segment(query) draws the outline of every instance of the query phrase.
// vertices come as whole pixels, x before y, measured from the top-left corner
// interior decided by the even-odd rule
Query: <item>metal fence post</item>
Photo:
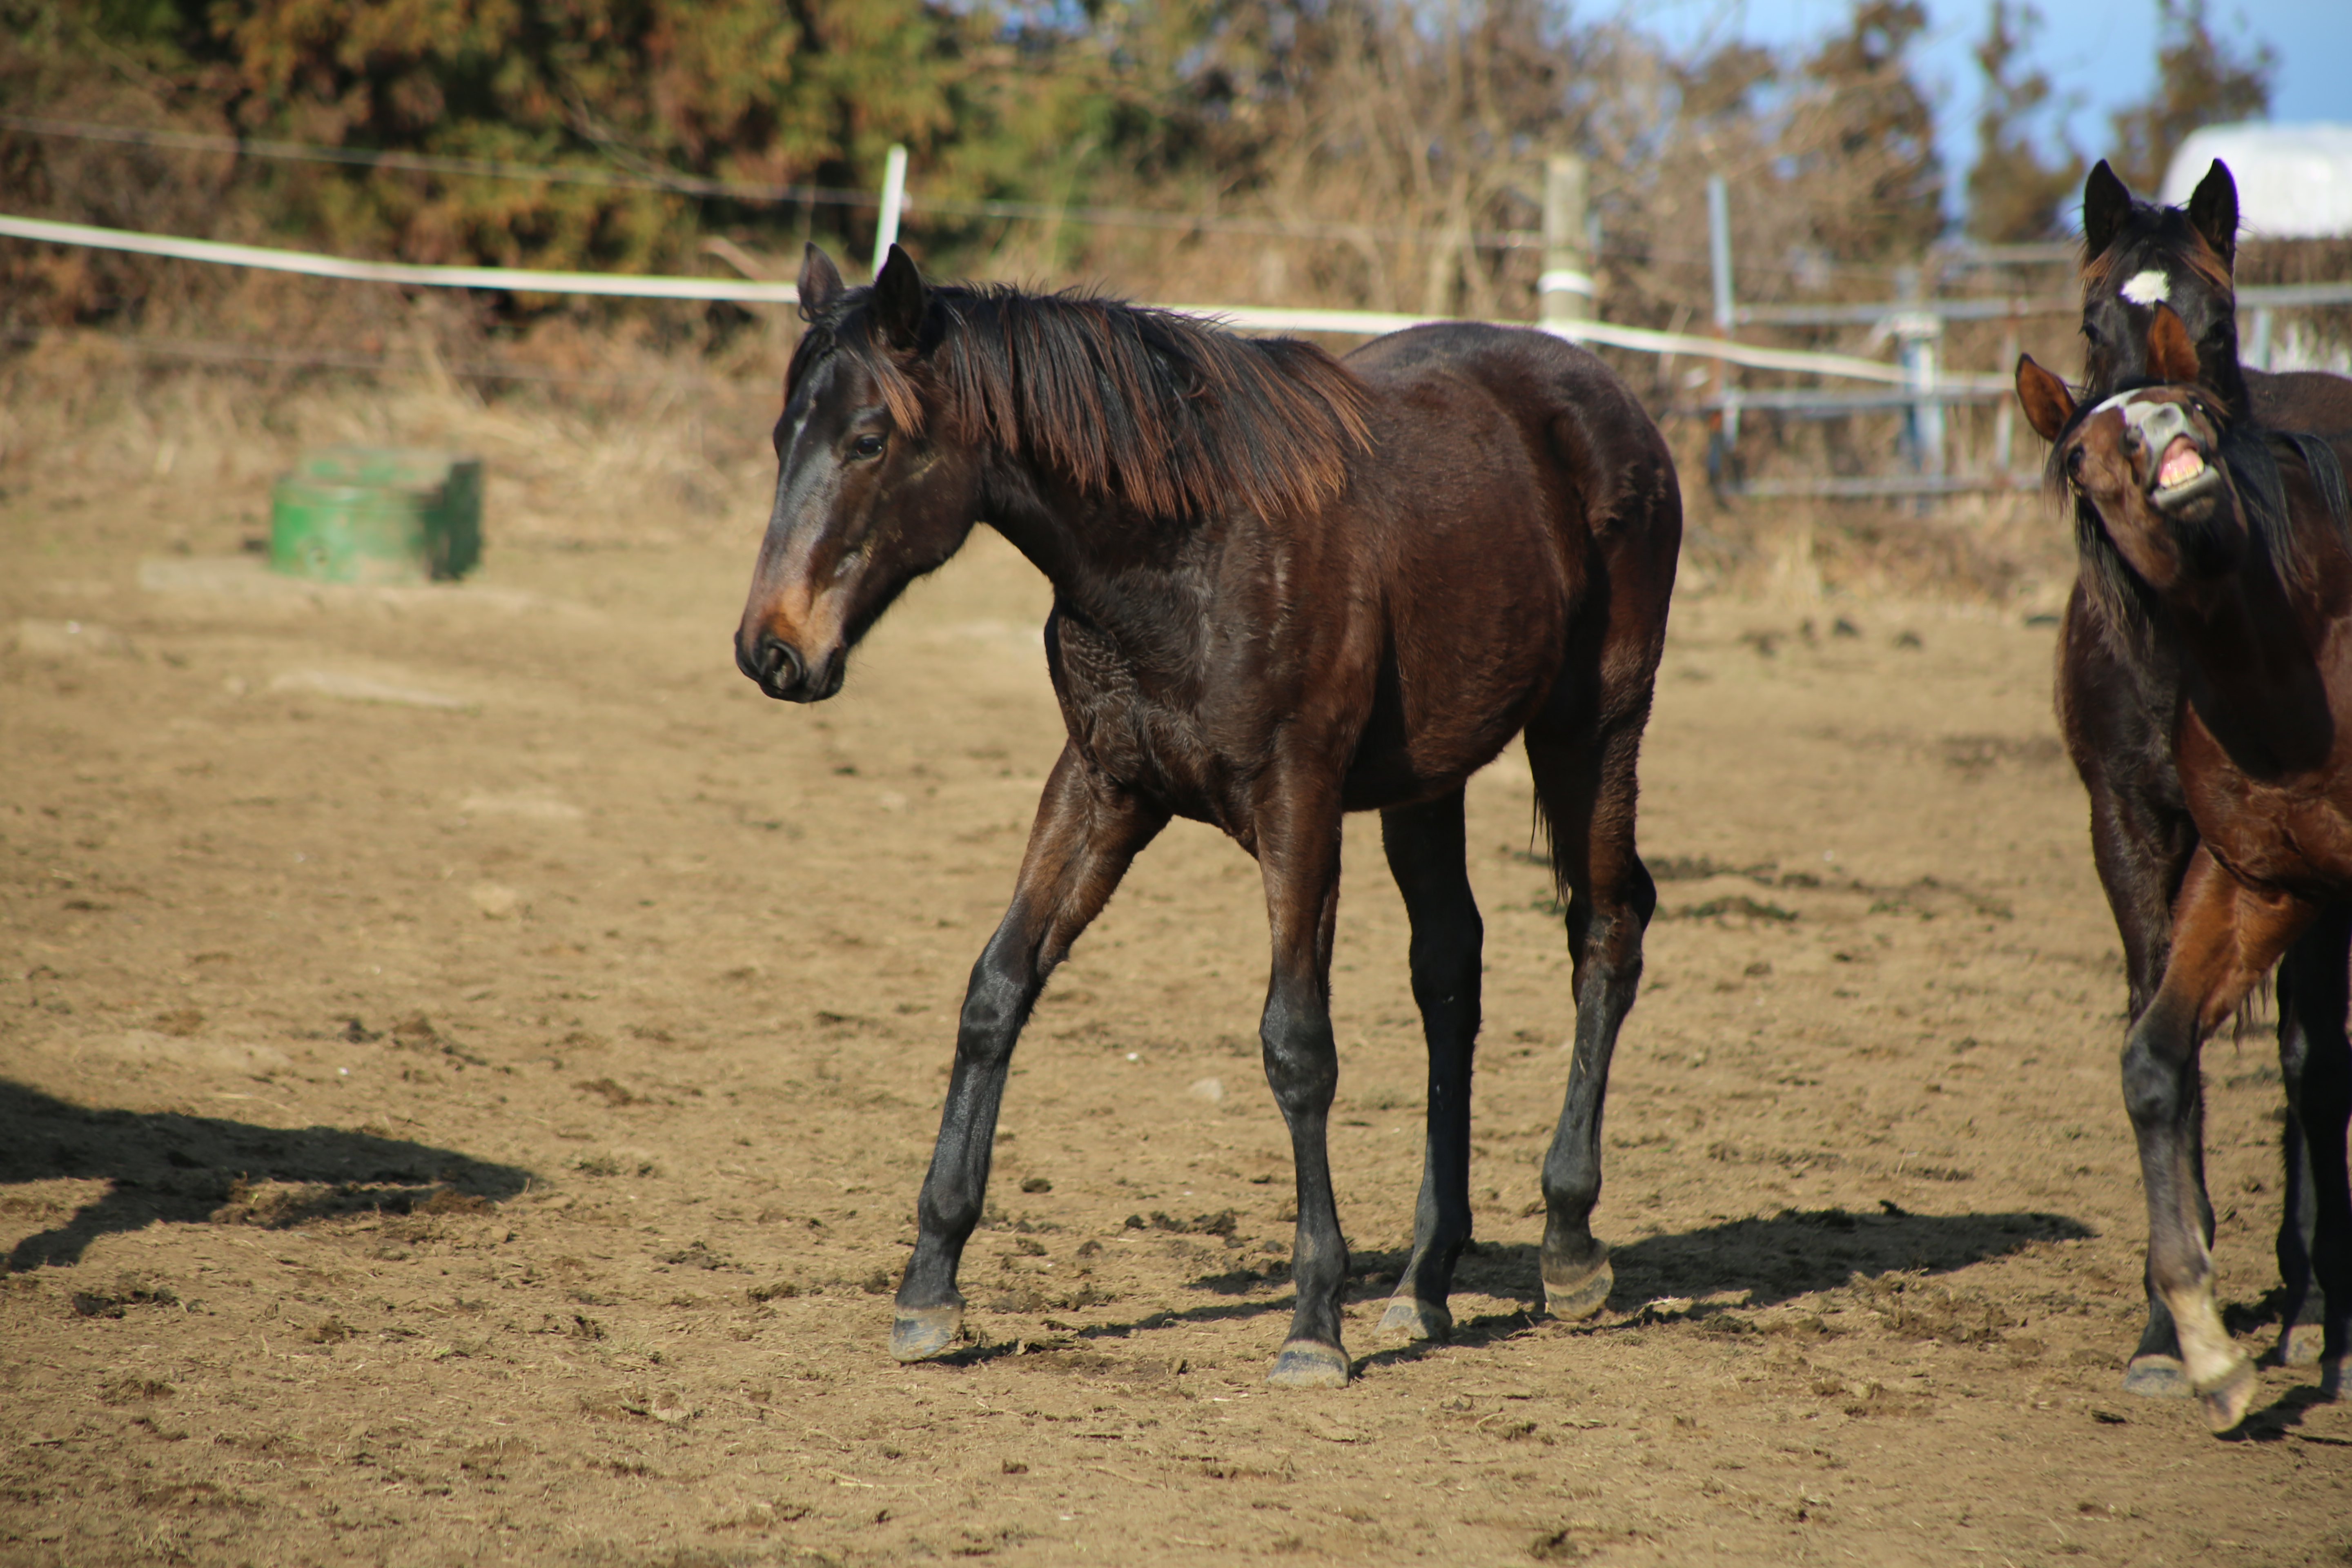
[[[1941,477],[1945,468],[1944,415],[1942,403],[1934,395],[1937,390],[1937,346],[1942,321],[1931,312],[1916,309],[1896,313],[1885,326],[1897,339],[1906,387],[1924,395],[1909,405],[1906,421],[1906,434],[1915,470],[1929,477]],[[1895,268],[1895,279],[1897,303],[1916,306],[1923,302],[1922,272],[1914,265]]]

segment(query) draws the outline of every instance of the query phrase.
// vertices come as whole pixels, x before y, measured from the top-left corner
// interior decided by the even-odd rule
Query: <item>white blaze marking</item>
[[[2168,280],[2162,270],[2151,268],[2135,275],[2123,285],[2120,291],[2123,298],[2135,304],[2147,308],[2168,300]]]

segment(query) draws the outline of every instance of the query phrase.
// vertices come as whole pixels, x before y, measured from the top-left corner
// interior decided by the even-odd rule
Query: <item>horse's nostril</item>
[[[770,634],[762,637],[758,647],[759,683],[770,692],[779,694],[795,688],[801,681],[804,667],[796,649],[779,637]]]

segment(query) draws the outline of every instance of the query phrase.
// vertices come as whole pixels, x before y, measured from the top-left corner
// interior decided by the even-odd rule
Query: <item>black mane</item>
[[[932,410],[963,438],[1020,454],[1097,495],[1116,495],[1155,519],[1174,521],[1237,507],[1265,516],[1297,515],[1326,503],[1345,489],[1349,451],[1370,449],[1365,389],[1353,374],[1319,347],[1295,339],[1251,339],[1195,318],[1076,291],[1042,295],[995,285],[930,288],[923,331],[913,353],[892,352],[874,330],[870,288],[851,289],[809,326],[792,360],[786,394],[829,354],[853,354],[877,377],[895,420],[919,431]]]

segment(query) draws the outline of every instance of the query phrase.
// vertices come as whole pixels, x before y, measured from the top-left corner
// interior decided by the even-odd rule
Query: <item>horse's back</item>
[[[2262,372],[2248,369],[2244,373],[2252,417],[2268,427],[2321,436],[2341,451],[2352,446],[2352,378],[2322,371]]]
[[[1638,400],[1603,360],[1582,347],[1534,330],[1473,322],[1442,322],[1415,327],[1375,340],[1347,356],[1345,363],[1372,391],[1381,464],[1457,465],[1456,483],[1476,489],[1478,475],[1517,468],[1557,500],[1549,521],[1568,533],[1557,542],[1576,552],[1596,542],[1673,557],[1680,543],[1680,496],[1671,455],[1663,436]],[[1477,447],[1463,451],[1460,436],[1467,429],[1486,437]],[[1506,429],[1517,432],[1517,450],[1497,438]]]
[[[1455,321],[1418,326],[1373,340],[1344,357],[1347,367],[1379,394],[1410,397],[1449,381],[1479,387],[1507,404],[1549,420],[1569,412],[1587,426],[1596,449],[1604,445],[1624,456],[1666,453],[1663,437],[1637,399],[1605,362],[1583,347],[1533,329]]]

